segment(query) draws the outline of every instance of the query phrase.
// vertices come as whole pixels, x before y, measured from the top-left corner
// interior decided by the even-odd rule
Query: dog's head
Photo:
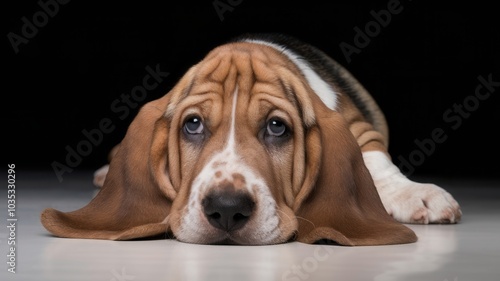
[[[42,222],[47,229],[56,235],[66,237],[111,239],[122,240],[155,235],[169,231],[180,241],[198,243],[275,244],[295,239],[309,244],[324,239],[333,240],[342,245],[370,245],[414,242],[416,238],[412,231],[392,219],[385,211],[369,173],[364,165],[360,149],[341,115],[325,105],[297,65],[276,48],[251,42],[234,42],[215,48],[198,64],[192,67],[167,95],[144,106],[130,126],[110,164],[109,171],[101,191],[88,205],[77,211],[65,213],[49,208],[42,213]]]

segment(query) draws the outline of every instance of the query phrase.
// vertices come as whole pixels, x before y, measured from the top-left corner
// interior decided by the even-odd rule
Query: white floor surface
[[[0,219],[4,226],[0,228],[0,251],[4,261],[0,267],[0,280],[44,281],[71,280],[117,281],[170,280],[264,281],[269,280],[388,280],[465,281],[500,280],[500,180],[432,178],[422,180],[437,183],[452,193],[462,206],[463,221],[455,225],[409,225],[419,237],[419,242],[411,244],[388,246],[348,247],[329,245],[309,245],[296,242],[270,246],[194,245],[171,240],[123,241],[112,241],[56,238],[49,235],[39,222],[40,211],[48,206],[68,212],[84,206],[91,198],[94,191],[91,181],[92,172],[74,172],[65,176],[64,182],[59,182],[53,172],[39,172],[17,171],[16,186],[16,228],[14,233],[16,241],[15,273],[9,272],[9,237],[13,233],[8,229],[7,192],[0,196]]]

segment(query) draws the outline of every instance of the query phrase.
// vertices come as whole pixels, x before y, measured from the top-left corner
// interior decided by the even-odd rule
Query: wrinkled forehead
[[[200,76],[206,75],[221,82],[226,78],[229,73],[230,66],[234,67],[241,75],[245,76],[254,74],[257,81],[269,81],[277,78],[276,75],[269,75],[269,71],[275,67],[288,67],[290,63],[285,57],[275,50],[267,46],[245,42],[238,42],[220,46],[211,51],[202,62],[203,66],[199,71]]]
[[[237,42],[220,46],[211,51],[205,58],[192,69],[191,80],[188,87],[181,92],[179,97],[175,99],[179,102],[190,96],[201,95],[207,93],[215,93],[230,97],[237,88],[239,94],[265,93],[290,102],[300,111],[312,111],[308,98],[304,93],[307,92],[300,70],[285,56],[274,48],[260,44],[245,42]],[[302,87],[302,94],[298,94],[297,87]],[[172,104],[171,108],[176,107]]]
[[[232,93],[237,86],[239,92],[245,92],[250,91],[256,84],[271,87],[283,88],[280,92],[275,89],[268,94],[282,95],[292,101],[294,101],[296,97],[286,90],[286,82],[280,74],[285,70],[291,67],[290,62],[288,61],[275,50],[266,46],[241,42],[223,45],[211,51],[201,63],[197,74],[194,80],[194,86],[201,84],[208,86],[213,83],[215,87],[223,87],[218,91],[226,93]]]

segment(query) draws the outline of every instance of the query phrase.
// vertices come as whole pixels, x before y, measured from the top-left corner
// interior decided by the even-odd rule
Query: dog
[[[417,242],[417,235],[405,224],[458,223],[462,215],[459,204],[446,190],[433,184],[415,182],[406,177],[391,160],[388,150],[388,129],[384,114],[368,91],[342,66],[322,51],[296,38],[280,34],[245,34],[215,48],[189,70],[166,95],[144,105],[130,125],[124,138],[112,151],[110,163],[96,171],[94,181],[101,188],[96,196],[83,208],[68,213],[49,208],[41,213],[41,222],[49,232],[59,237],[122,240],[161,236],[189,243],[261,245],[297,241],[305,243],[327,242],[342,245],[385,245]]]

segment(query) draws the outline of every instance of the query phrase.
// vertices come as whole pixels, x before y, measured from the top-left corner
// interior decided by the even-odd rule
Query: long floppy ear
[[[111,162],[103,187],[96,196],[85,206],[78,210],[66,213],[50,208],[43,211],[41,215],[41,221],[46,230],[59,237],[122,240],[151,236],[167,232],[168,226],[167,218],[175,192],[169,183],[164,180],[158,180],[159,172],[166,173],[166,145],[167,129],[161,108],[166,108],[168,96],[145,105],[140,111],[130,126],[119,148]]]
[[[294,210],[299,222],[299,226],[297,240],[301,242],[312,243],[322,240],[332,240],[341,245],[378,245],[408,243],[414,242],[418,239],[413,231],[393,219],[385,210],[369,173],[364,164],[360,148],[349,130],[345,121],[339,114],[328,109],[317,97],[313,97],[313,101],[317,124],[308,130],[306,137],[307,163],[305,181],[294,202]]]
[[[127,132],[109,166],[109,170],[101,190],[87,205],[80,209],[70,212],[63,212],[50,208],[44,210],[41,215],[41,222],[46,229],[53,234],[60,237],[123,240],[147,237],[163,234],[168,231],[168,218],[172,202],[177,194],[172,185],[168,176],[167,161],[168,124],[164,115],[173,92],[180,92],[185,81],[164,96],[143,106],[129,127]]]
[[[169,216],[172,204],[177,194],[169,175],[169,167],[167,151],[168,135],[170,127],[165,116],[169,106],[176,102],[191,84],[197,68],[193,65],[174,87],[163,97],[145,104],[130,125],[124,138],[121,142],[109,165],[109,169],[102,187],[98,194],[83,208],[70,212],[63,212],[50,208],[44,210],[41,214],[41,222],[48,231],[59,237],[119,240],[125,240],[149,237],[167,233],[169,229]]]

